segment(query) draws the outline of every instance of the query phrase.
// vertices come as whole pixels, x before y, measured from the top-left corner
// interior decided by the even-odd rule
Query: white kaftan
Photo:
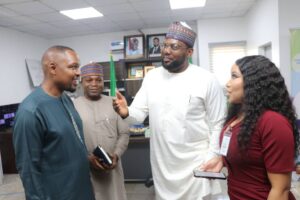
[[[190,64],[188,68],[182,73],[170,73],[162,67],[151,70],[144,79],[141,89],[136,95],[133,102],[129,108],[129,117],[141,122],[149,113],[149,120],[151,132],[150,145],[150,153],[151,165],[156,195],[156,199],[171,200],[179,199],[186,200],[202,199],[206,195],[218,193],[221,189],[218,181],[211,181],[207,179],[197,178],[193,178],[193,169],[214,156],[219,150],[219,137],[225,115],[226,106],[225,99],[222,88],[212,74],[203,68]]]

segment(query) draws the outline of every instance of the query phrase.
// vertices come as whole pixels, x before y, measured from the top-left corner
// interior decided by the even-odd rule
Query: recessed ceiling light
[[[66,10],[60,11],[61,14],[66,15],[66,16],[75,20],[89,18],[100,17],[104,15],[92,7],[88,7],[86,8],[74,9],[70,10]]]
[[[190,8],[199,7],[204,7],[206,2],[206,0],[169,0],[171,9],[173,10],[176,9]]]

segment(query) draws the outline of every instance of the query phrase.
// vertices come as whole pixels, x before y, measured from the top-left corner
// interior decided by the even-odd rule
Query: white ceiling
[[[0,26],[44,37],[50,39],[81,35],[93,34],[152,28],[167,27],[173,21],[187,21],[191,23],[198,19],[236,17],[244,16],[248,11],[258,0],[207,0],[206,6],[202,8],[196,8],[176,10],[170,10],[169,0],[0,0]],[[89,7],[90,5],[105,15],[104,17],[76,20],[72,20],[58,12],[61,10]]]

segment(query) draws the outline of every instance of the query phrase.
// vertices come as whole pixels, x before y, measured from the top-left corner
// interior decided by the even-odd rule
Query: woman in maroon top
[[[223,154],[223,161],[228,170],[228,193],[231,200],[294,200],[295,198],[290,191],[291,177],[291,173],[295,167],[294,160],[298,144],[299,137],[296,122],[295,114],[284,80],[276,66],[268,59],[262,56],[248,56],[236,61],[231,70],[231,78],[226,85],[228,99],[230,104],[226,121],[220,138],[221,148],[221,154]],[[229,142],[226,146],[226,141]]]

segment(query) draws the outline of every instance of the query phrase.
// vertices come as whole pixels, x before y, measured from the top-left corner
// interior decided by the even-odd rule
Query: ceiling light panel
[[[86,8],[74,9],[70,10],[66,10],[60,11],[60,13],[75,20],[82,19],[98,17],[102,17],[104,15],[92,7],[88,7]]]
[[[170,6],[172,10],[177,9],[190,8],[203,7],[205,6],[206,0],[169,0],[170,4]]]

